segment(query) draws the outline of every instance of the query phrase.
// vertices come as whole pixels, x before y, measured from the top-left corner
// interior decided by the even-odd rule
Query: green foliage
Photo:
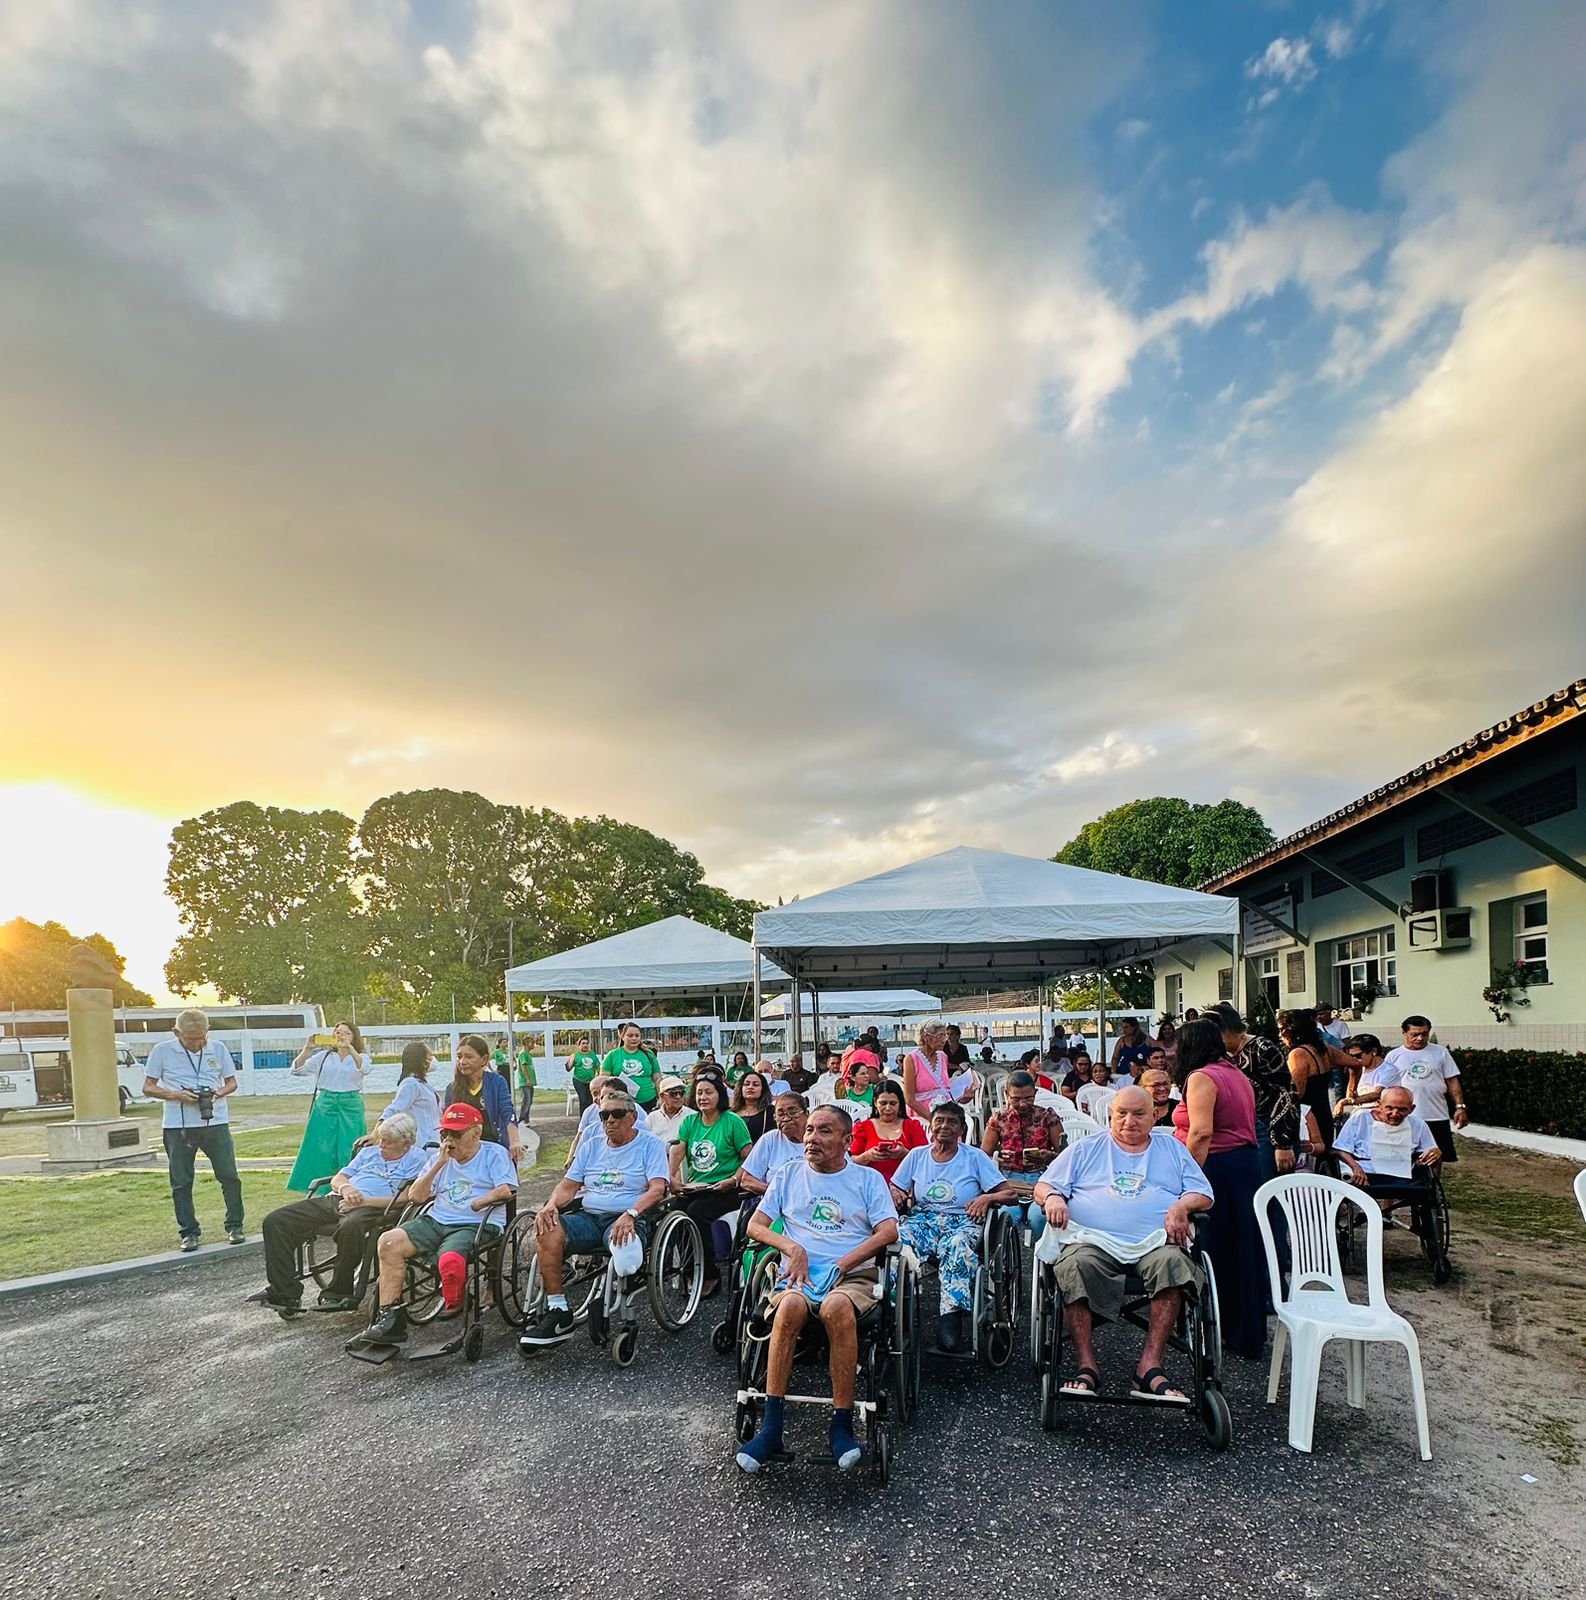
[[[1181,887],[1191,887],[1233,867],[1239,861],[1273,843],[1273,836],[1258,812],[1234,800],[1194,805],[1182,799],[1160,796],[1131,801],[1108,811],[1082,828],[1052,859],[1069,865]]]
[[[1460,1067],[1465,1095],[1473,1120],[1505,1127],[1569,1138],[1586,1138],[1586,1057],[1554,1051],[1454,1049],[1452,1053]]]
[[[708,885],[697,858],[651,832],[607,817],[571,820],[552,811],[495,804],[479,794],[438,789],[395,794],[373,802],[358,824],[336,812],[308,813],[237,803],[180,824],[173,835],[167,885],[187,927],[167,966],[168,982],[181,993],[211,982],[224,997],[251,1002],[317,1001],[339,1014],[403,1022],[468,1020],[481,1008],[504,1006],[502,975],[510,960],[520,963],[678,913],[747,937],[757,905]]]
[[[1275,1044],[1280,1042],[1275,1011],[1264,989],[1257,988],[1251,998],[1246,1019],[1247,1030],[1250,1034],[1262,1037]]]
[[[1091,978],[1060,986],[1057,1001],[1063,1012],[1095,1012],[1098,1008],[1099,978]],[[1108,984],[1107,1005],[1110,1010],[1124,1010],[1137,1009],[1139,1005],[1119,991],[1118,974],[1112,974],[1113,981]],[[1140,1005],[1151,1005],[1151,998],[1148,991],[1147,998]],[[1122,987],[1126,990],[1130,987],[1126,982]]]
[[[81,938],[54,920],[39,925],[19,917],[0,927],[0,1003],[8,1009],[64,1009],[68,984],[68,963],[71,951],[79,942],[91,946],[119,973],[124,973],[125,961],[108,938],[97,933]],[[151,1006],[153,997],[122,979],[113,985],[112,991],[116,1005]]]
[[[353,820],[336,811],[305,812],[238,802],[181,822],[173,831],[166,885],[186,927],[166,965],[167,982],[180,994],[211,983],[224,999],[265,1004],[315,1000],[322,994],[349,994],[362,987],[367,966],[354,891]]]

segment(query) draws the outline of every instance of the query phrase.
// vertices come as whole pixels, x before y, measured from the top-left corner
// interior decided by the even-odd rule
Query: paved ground
[[[1406,1312],[1425,1327],[1435,1461],[1419,1463],[1393,1355],[1370,1357],[1371,1412],[1347,1412],[1337,1371],[1328,1374],[1314,1456],[1286,1448],[1282,1410],[1261,1405],[1261,1372],[1234,1362],[1235,1450],[1214,1457],[1189,1419],[1114,1408],[1080,1413],[1060,1436],[1042,1435],[1024,1367],[993,1375],[955,1365],[928,1370],[927,1413],[905,1433],[892,1487],[803,1465],[745,1480],[730,1463],[731,1363],[710,1353],[703,1322],[672,1341],[644,1325],[637,1362],[623,1372],[581,1338],[545,1360],[524,1365],[501,1324],[491,1321],[484,1361],[370,1368],[342,1355],[345,1319],[304,1318],[290,1326],[242,1301],[258,1280],[258,1261],[231,1260],[0,1307],[0,1502],[6,1506],[0,1591],[35,1596],[583,1596],[615,1600],[661,1592],[771,1600],[826,1591],[878,1596],[1016,1596],[1045,1591],[1096,1597],[1259,1595],[1534,1597],[1580,1595],[1586,1471],[1556,1463],[1507,1421],[1514,1382],[1536,1383],[1535,1358],[1476,1339],[1461,1288],[1403,1295]],[[817,1446],[825,1426],[811,1414],[797,1430]],[[1582,1388],[1573,1383],[1570,1416],[1583,1415]]]

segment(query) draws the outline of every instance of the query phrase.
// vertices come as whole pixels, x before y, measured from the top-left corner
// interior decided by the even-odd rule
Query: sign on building
[[[1280,949],[1294,944],[1293,938],[1264,917],[1250,903],[1241,903],[1243,947],[1247,955]],[[1291,895],[1273,899],[1263,900],[1261,906],[1283,922],[1292,926],[1294,922],[1294,902]]]

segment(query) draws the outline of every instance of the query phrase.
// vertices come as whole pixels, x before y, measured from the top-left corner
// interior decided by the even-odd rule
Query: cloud
[[[1313,185],[1288,207],[1272,207],[1259,222],[1240,216],[1229,233],[1205,246],[1201,253],[1205,274],[1204,288],[1183,296],[1145,320],[1148,338],[1160,338],[1183,324],[1204,328],[1292,283],[1302,289],[1320,311],[1347,312],[1369,304],[1372,291],[1363,272],[1387,234],[1383,219],[1336,206],[1321,185]]]
[[[1272,83],[1287,88],[1302,88],[1316,76],[1317,68],[1312,58],[1311,42],[1303,37],[1290,38],[1279,36],[1270,42],[1262,53],[1245,61],[1245,76],[1252,81]]]

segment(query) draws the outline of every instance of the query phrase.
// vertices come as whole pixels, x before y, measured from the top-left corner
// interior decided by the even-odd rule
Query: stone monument
[[[83,1171],[154,1162],[153,1152],[145,1145],[143,1122],[120,1115],[112,985],[120,975],[94,947],[80,943],[71,952],[68,965],[67,1013],[74,1115],[70,1122],[47,1124],[45,1171]]]

